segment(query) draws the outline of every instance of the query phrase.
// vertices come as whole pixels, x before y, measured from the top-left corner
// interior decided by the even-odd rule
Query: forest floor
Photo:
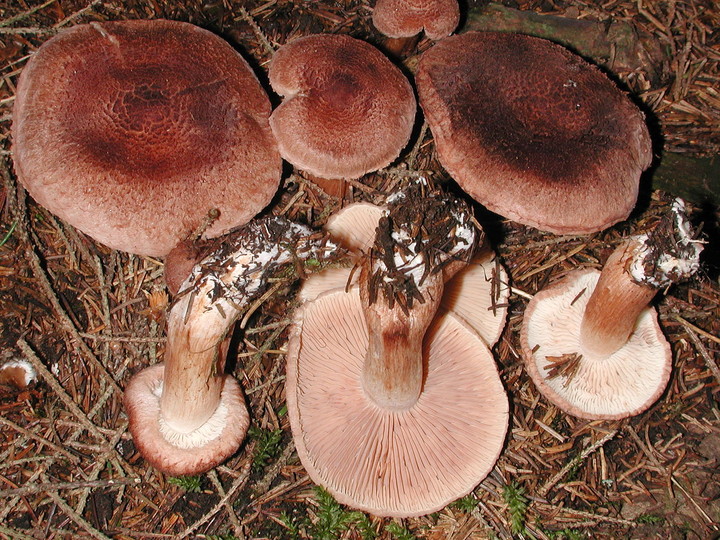
[[[0,334],[0,362],[21,358],[33,364],[38,379],[25,389],[0,384],[0,538],[25,539],[300,538],[461,539],[478,538],[614,538],[709,539],[720,535],[720,240],[717,208],[703,200],[688,200],[691,221],[702,229],[707,242],[701,270],[692,279],[661,292],[654,303],[674,357],[669,387],[652,407],[635,417],[617,421],[586,421],[565,414],[541,396],[526,372],[519,351],[519,329],[529,297],[576,267],[601,267],[611,250],[669,204],[664,193],[652,190],[648,174],[636,209],[627,221],[590,236],[557,236],[509,221],[476,206],[477,217],[509,275],[511,289],[506,330],[493,350],[510,402],[510,425],[503,452],[489,476],[469,495],[435,513],[419,518],[393,519],[367,515],[342,506],[313,484],[297,457],[288,419],[284,390],[284,354],[296,286],[279,287],[231,342],[232,373],[242,384],[250,410],[251,428],[246,442],[231,459],[200,477],[170,478],[147,465],[134,448],[122,402],[123,390],[132,374],[163,359],[166,298],[162,260],[109,250],[59,220],[27,196],[13,173],[10,129],[16,80],[33,51],[62,28],[93,21],[164,18],[191,22],[224,37],[250,61],[264,84],[271,52],[294,37],[322,32],[347,33],[383,47],[383,37],[371,26],[372,3],[367,0],[245,0],[162,0],[0,0]],[[720,151],[720,5],[713,0],[642,1],[520,0],[501,4],[513,9],[572,20],[625,22],[662,52],[655,62],[632,66],[613,65],[612,58],[596,58],[645,109],[656,143],[655,154],[713,158]],[[419,130],[392,170],[369,174],[351,185],[342,200],[324,195],[299,172],[286,171],[279,195],[267,211],[320,228],[331,213],[352,201],[380,200],[402,180],[392,171],[412,169],[445,186],[453,183],[436,158],[430,130]],[[432,43],[423,37],[401,60],[408,74]],[[461,2],[465,14],[487,8],[487,2]]]

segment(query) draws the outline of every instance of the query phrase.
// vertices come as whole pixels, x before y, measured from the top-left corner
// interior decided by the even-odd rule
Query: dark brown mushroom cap
[[[415,118],[416,104],[411,85],[399,69],[372,45],[345,35],[322,34],[298,38],[281,47],[275,54],[269,67],[269,79],[274,90],[285,98],[270,117],[270,124],[278,142],[281,155],[292,164],[321,178],[357,178],[368,172],[384,167],[397,157],[409,139]]]
[[[108,246],[134,253],[161,256],[190,234],[212,208],[220,209],[220,216],[204,233],[210,238],[248,221],[269,203],[279,184],[282,163],[268,123],[270,102],[250,67],[232,47],[214,34],[186,23],[156,20],[97,23],[77,26],[52,38],[38,49],[21,74],[13,112],[13,155],[18,178],[40,204],[92,237]]]
[[[413,36],[424,30],[429,39],[441,39],[451,34],[458,25],[460,13],[457,0],[377,0],[374,8],[372,21],[375,27],[386,36],[396,38]]]
[[[444,39],[422,55],[416,77],[420,103],[433,133],[440,162],[466,192],[491,210],[521,223],[559,234],[584,234],[603,229],[627,217],[636,202],[640,175],[651,162],[651,143],[643,114],[600,70],[558,45],[542,39],[515,34],[470,32]]]

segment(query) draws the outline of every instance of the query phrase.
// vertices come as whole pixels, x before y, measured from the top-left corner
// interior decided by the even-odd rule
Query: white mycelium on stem
[[[381,218],[377,227],[375,243],[362,267],[360,281],[360,294],[363,302],[369,337],[362,382],[369,397],[379,406],[393,410],[404,410],[414,405],[420,395],[423,380],[422,349],[424,336],[439,307],[445,282],[462,266],[466,265],[476,245],[476,230],[471,222],[469,210],[463,205],[454,205],[436,194],[424,193],[430,189],[422,178],[406,192],[389,199],[388,215]]]
[[[614,251],[606,263],[598,282],[588,302],[581,326],[581,343],[583,348],[605,358],[615,352],[626,343],[635,326],[638,316],[648,305],[659,289],[667,287],[692,275],[698,269],[702,244],[693,238],[684,203],[681,199],[676,199],[671,206],[672,215],[666,217],[647,233],[630,238]]]
[[[126,401],[130,417],[130,429],[139,448],[148,461],[159,469],[172,474],[193,474],[212,467],[233,453],[239,445],[247,428],[247,414],[239,386],[233,378],[224,374],[228,337],[235,321],[266,289],[269,278],[274,276],[286,265],[292,265],[310,258],[322,259],[336,249],[322,235],[281,218],[274,217],[256,221],[245,227],[197,265],[182,286],[168,317],[168,337],[163,367],[150,368],[153,379],[142,378],[143,372],[131,381],[126,392]]]

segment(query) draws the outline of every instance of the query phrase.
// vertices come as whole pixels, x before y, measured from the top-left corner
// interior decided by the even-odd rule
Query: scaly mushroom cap
[[[374,8],[372,20],[374,25],[380,32],[389,37],[396,38],[413,36],[424,30],[428,38],[436,40],[443,38],[451,34],[458,25],[460,13],[457,0],[377,0]]]
[[[403,412],[383,410],[371,402],[362,388],[361,374],[368,343],[368,333],[358,290],[354,287],[349,293],[333,291],[305,304],[297,313],[289,345],[286,390],[289,414],[298,455],[313,481],[322,485],[340,502],[377,515],[405,517],[430,513],[467,494],[490,472],[502,449],[508,422],[508,403],[492,355],[479,336],[451,314],[436,319],[425,338],[427,373],[421,396],[414,406]]]
[[[560,46],[542,39],[517,34],[470,32],[444,39],[422,55],[416,76],[420,103],[433,134],[440,162],[467,193],[491,210],[521,223],[559,234],[585,234],[603,229],[627,217],[636,202],[640,175],[652,162],[651,143],[642,112],[600,70]]]
[[[573,271],[560,281],[536,294],[526,308],[521,333],[521,342],[527,370],[539,390],[551,401],[564,411],[579,417],[591,419],[618,419],[642,413],[659,398],[667,384],[671,373],[672,355],[671,349],[660,328],[655,310],[650,306],[641,312],[633,332],[624,346],[608,357],[599,357],[581,346],[580,327],[586,306],[600,275],[595,268]]]
[[[163,256],[198,226],[210,209],[218,208],[221,216],[205,231],[207,237],[217,236],[248,221],[269,203],[280,182],[281,160],[268,123],[271,110],[269,100],[249,66],[229,44],[206,30],[181,22],[156,20],[94,23],[76,26],[55,36],[38,49],[21,74],[13,112],[13,156],[18,177],[37,202],[82,231],[110,247],[138,254]]]
[[[402,72],[372,45],[345,35],[308,35],[294,40],[279,49],[270,63],[269,78],[273,89],[285,99],[271,115],[270,124],[278,142],[281,155],[295,166],[321,178],[357,178],[368,172],[382,168],[396,158],[409,139],[415,118],[416,104],[412,88]]]
[[[197,430],[182,434],[172,429],[163,429],[164,423],[160,408],[164,367],[162,363],[142,370],[132,378],[125,390],[124,401],[129,420],[129,424],[134,443],[145,459],[154,467],[172,476],[193,475],[211,469],[232,455],[240,446],[249,426],[249,416],[239,383],[229,375],[225,376],[219,404],[213,416]]]

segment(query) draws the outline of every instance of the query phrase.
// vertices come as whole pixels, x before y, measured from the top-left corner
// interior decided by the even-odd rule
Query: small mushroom
[[[269,203],[279,185],[282,163],[269,124],[270,100],[246,61],[227,43],[214,34],[187,23],[158,19],[81,24],[57,34],[38,49],[21,72],[13,110],[13,158],[18,178],[35,200],[53,213],[105,245],[136,254],[163,256],[198,227],[210,208],[219,209],[219,216],[204,233],[213,238],[247,222]]]
[[[652,161],[651,143],[643,113],[597,68],[561,46],[545,40],[525,35],[491,32],[468,32],[441,40],[421,56],[416,76],[419,100],[433,135],[439,160],[463,190],[490,210],[520,223],[558,234],[586,234],[604,229],[628,216],[636,202],[641,174]]]
[[[324,258],[334,250],[334,245],[325,241],[323,235],[314,234],[307,228],[275,216],[252,222],[224,241],[221,247],[197,264],[177,295],[168,317],[168,332],[164,363],[147,368],[132,378],[125,391],[125,403],[129,418],[129,427],[138,450],[155,468],[172,475],[196,474],[212,468],[235,452],[243,439],[250,420],[238,382],[224,371],[229,335],[234,323],[251,302],[263,293],[269,278],[274,276],[283,265],[292,265],[309,257]]]
[[[383,34],[392,38],[401,38],[414,36],[424,30],[427,37],[434,40],[438,40],[450,35],[458,26],[460,15],[457,0],[377,0],[373,12],[372,20],[375,27]]]
[[[438,310],[445,280],[469,259],[477,240],[468,209],[457,199],[429,196],[422,205],[396,204],[380,219],[372,248],[362,263],[359,283],[347,290],[335,288],[305,302],[296,314],[288,349],[286,392],[290,420],[299,457],[312,479],[326,488],[340,502],[378,515],[404,517],[428,514],[471,491],[492,469],[503,445],[508,419],[508,403],[491,353],[478,334],[454,315]]]
[[[592,419],[617,419],[639,414],[657,400],[667,385],[672,365],[672,351],[659,326],[656,312],[649,304],[658,291],[694,273],[699,268],[700,243],[692,238],[683,202],[677,199],[672,206],[673,217],[667,216],[649,232],[626,240],[611,254],[601,272],[591,269],[575,270],[558,282],[535,295],[526,308],[521,334],[522,349],[528,371],[540,391],[561,409],[575,416]]]
[[[372,45],[346,35],[321,34],[297,38],[286,44],[275,53],[269,66],[269,77],[272,88],[285,99],[271,114],[270,123],[282,156],[293,165],[321,179],[354,179],[385,166],[394,160],[409,140],[416,114],[416,104],[412,87],[400,70]]]

